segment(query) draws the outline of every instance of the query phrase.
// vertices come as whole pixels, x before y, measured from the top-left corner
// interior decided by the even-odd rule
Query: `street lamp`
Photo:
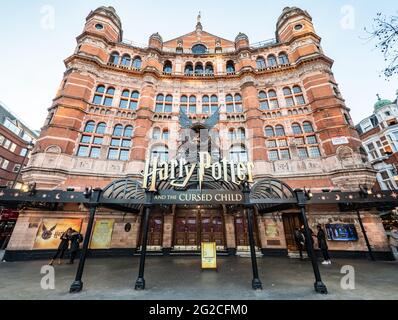
[[[33,150],[34,146],[34,144],[31,140],[26,147],[26,152],[24,156],[23,160],[20,166],[17,174],[16,175],[12,185],[11,189],[14,189],[19,177],[26,160],[28,156],[30,151]]]

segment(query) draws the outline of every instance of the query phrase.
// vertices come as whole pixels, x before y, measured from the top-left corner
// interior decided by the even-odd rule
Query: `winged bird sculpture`
[[[203,123],[199,122],[195,124],[200,124],[204,126],[207,129],[212,129],[219,121],[220,115],[220,111],[219,113],[220,108],[218,108],[214,114],[213,114]],[[185,129],[190,128],[191,128],[195,125],[182,108],[180,108],[179,121],[180,126]]]

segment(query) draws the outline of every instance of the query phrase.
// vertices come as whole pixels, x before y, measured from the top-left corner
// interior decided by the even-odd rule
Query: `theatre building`
[[[194,31],[169,40],[163,39],[159,33],[152,34],[146,47],[139,47],[123,38],[122,22],[113,7],[101,7],[89,13],[74,52],[65,60],[66,70],[28,165],[22,174],[26,183],[35,183],[37,189],[85,191],[85,187],[117,188],[128,179],[138,181],[134,188],[142,189],[143,175],[157,163],[194,163],[201,158],[196,147],[204,142],[213,162],[237,163],[252,171],[252,188],[259,181],[270,178],[281,181],[292,189],[305,188],[313,193],[340,191],[357,192],[361,185],[371,189],[376,181],[376,174],[361,151],[361,142],[332,72],[333,60],[325,54],[309,13],[296,7],[285,8],[276,22],[276,39],[251,44],[247,35],[240,33],[232,41],[205,31],[199,15]],[[221,198],[220,202],[196,205],[187,200],[151,207],[147,250],[162,254],[198,253],[202,242],[216,242],[219,254],[239,254],[249,249],[247,217],[241,207]],[[48,208],[23,208],[6,254],[9,260],[47,256],[58,244],[60,232],[68,225],[85,233],[89,211],[84,205],[65,204]],[[116,206],[114,210],[103,208],[97,210],[91,246],[95,255],[127,255],[141,250],[142,208],[135,213],[125,212]],[[327,232],[330,251],[336,256],[366,256],[368,249],[356,212],[332,204],[325,206],[311,205],[306,209],[312,231],[319,223]],[[281,206],[272,212],[262,211],[261,206],[255,207],[255,241],[258,252],[267,255],[295,256],[297,250],[292,232],[302,224],[298,209]],[[200,183],[200,173],[192,176],[182,188],[170,182],[172,172],[162,172],[164,179],[154,186],[157,191],[177,190],[188,195],[188,189],[200,189],[223,191],[239,188],[238,182],[208,175]],[[369,210],[360,212],[372,250],[380,259],[388,259],[390,251],[384,229],[376,211]],[[190,128],[194,135],[181,134]],[[227,177],[234,178],[229,166]]]

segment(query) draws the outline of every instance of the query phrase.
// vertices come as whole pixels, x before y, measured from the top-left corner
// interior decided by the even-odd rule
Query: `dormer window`
[[[201,44],[197,44],[192,47],[192,53],[195,54],[203,54],[207,53],[207,47]]]

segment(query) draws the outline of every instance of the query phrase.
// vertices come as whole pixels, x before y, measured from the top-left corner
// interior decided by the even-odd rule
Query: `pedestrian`
[[[73,264],[78,252],[80,248],[80,244],[83,240],[83,236],[78,232],[76,230],[72,230],[70,237],[71,244],[70,245],[70,259],[68,263],[69,264]]]
[[[296,244],[299,250],[300,255],[300,259],[303,260],[303,253],[305,242],[305,238],[303,234],[299,228],[296,228],[294,232],[294,236]]]
[[[311,245],[313,249],[314,247],[314,238],[316,237],[314,233],[311,228],[309,228],[310,234],[310,245]],[[304,226],[301,226],[301,232],[303,235],[305,239],[305,247],[308,252],[307,244],[307,240],[305,228]]]
[[[49,264],[50,265],[52,266],[55,260],[58,258],[58,263],[60,266],[61,262],[61,259],[63,259],[65,252],[68,249],[69,245],[69,236],[72,230],[72,228],[68,228],[61,236],[61,241],[55,254]]]
[[[320,224],[319,223],[317,227],[318,231],[317,236],[319,249],[320,249],[324,258],[324,262],[323,260],[322,264],[325,265],[331,264],[330,255],[329,257],[328,247],[326,239],[326,235]]]

